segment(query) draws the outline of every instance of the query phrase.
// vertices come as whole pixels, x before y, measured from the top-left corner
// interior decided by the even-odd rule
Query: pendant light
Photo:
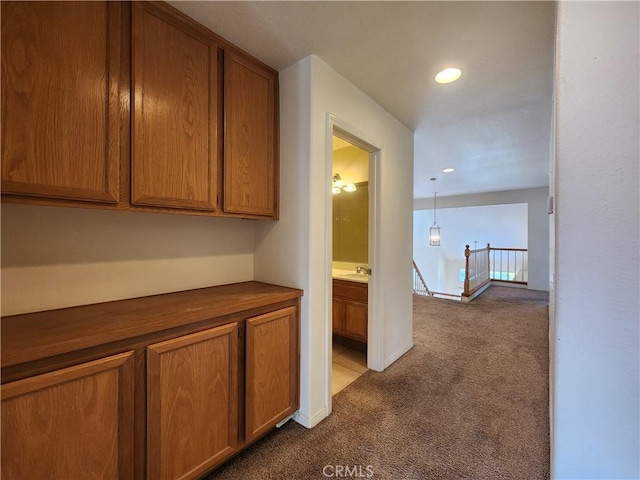
[[[433,223],[429,230],[429,246],[440,246],[440,228],[436,222],[436,198],[437,192],[434,192],[434,210],[433,208],[434,219]]]

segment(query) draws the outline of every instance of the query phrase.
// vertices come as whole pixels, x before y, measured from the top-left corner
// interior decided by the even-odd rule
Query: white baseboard
[[[475,291],[473,294],[468,297],[462,296],[461,300],[464,304],[470,302],[491,286],[491,282],[487,282],[484,286]]]
[[[409,344],[402,348],[401,348],[390,356],[385,359],[384,363],[384,367],[385,369],[395,362],[396,361],[406,353],[414,346],[413,342],[410,342]]]
[[[313,428],[328,416],[326,407],[324,407],[310,417],[306,415],[299,410],[294,414],[293,419],[295,421],[301,425],[307,428]]]

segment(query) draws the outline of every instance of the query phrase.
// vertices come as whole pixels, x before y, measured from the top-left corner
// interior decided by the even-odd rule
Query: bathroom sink
[[[365,274],[349,273],[351,274],[343,274],[335,276],[334,278],[348,280],[356,281],[366,283],[368,283],[368,276],[369,275]]]

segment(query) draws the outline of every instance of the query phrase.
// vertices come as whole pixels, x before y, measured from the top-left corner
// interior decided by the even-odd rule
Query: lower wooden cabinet
[[[359,282],[353,282],[338,280],[333,280],[333,304],[332,311],[333,317],[332,321],[334,334],[362,342],[367,343],[368,325],[368,305],[367,301],[368,291],[368,284]]]
[[[298,350],[298,326],[296,308],[290,307],[263,315],[248,319],[246,329],[246,372],[245,441],[249,442],[265,433],[281,420],[292,414],[297,408],[298,382],[297,378]]]
[[[298,338],[297,309],[293,306],[245,319],[245,345],[239,345],[239,323],[235,322],[200,332],[149,345],[147,350],[147,478],[177,479],[197,478],[236,452],[240,446],[253,442],[298,408]],[[240,377],[245,378],[244,419],[238,385]],[[238,430],[239,420],[245,421],[244,439]],[[244,371],[240,373],[240,361],[244,357]]]
[[[200,478],[262,436],[299,408],[299,308],[301,291],[257,282],[242,283],[2,318],[1,356],[2,362],[1,479],[188,479]]]
[[[133,414],[134,410],[133,351],[120,354],[2,385],[1,457],[2,479],[122,479],[133,478]]]
[[[233,453],[237,445],[238,395],[238,323],[234,323],[147,346],[147,472],[150,479],[165,479],[194,478],[204,473]]]

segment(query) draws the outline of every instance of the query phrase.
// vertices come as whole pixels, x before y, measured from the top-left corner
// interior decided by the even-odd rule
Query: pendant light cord
[[[437,211],[436,204],[436,198],[437,192],[434,192],[434,226],[437,222],[436,221],[436,209]]]

